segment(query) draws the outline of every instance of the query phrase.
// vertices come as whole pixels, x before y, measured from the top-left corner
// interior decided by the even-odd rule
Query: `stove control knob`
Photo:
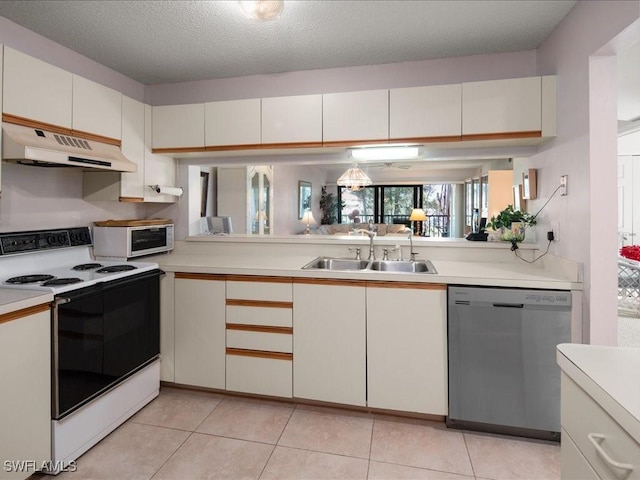
[[[66,243],[65,240],[66,238],[64,234],[59,234],[61,235],[58,235],[57,239],[59,243],[60,244],[62,245]]]
[[[55,245],[56,241],[56,240],[55,236],[51,235],[47,237],[47,243],[50,245]]]

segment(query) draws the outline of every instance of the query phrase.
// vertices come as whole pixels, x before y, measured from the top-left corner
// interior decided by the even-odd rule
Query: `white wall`
[[[82,172],[76,169],[62,168],[44,168],[2,163],[2,195],[0,199],[0,231],[16,231],[90,225],[95,221],[130,218],[145,218],[146,207],[142,204],[111,202],[87,202],[82,199]]]
[[[321,218],[321,212],[319,205],[321,188],[325,183],[326,177],[322,170],[313,166],[283,165],[274,165],[274,212],[275,218],[274,233],[278,235],[298,234],[303,232],[306,227],[298,218],[298,181],[310,181],[312,185],[312,196],[311,203],[313,216],[318,225]]]
[[[529,211],[535,212],[543,206],[557,186],[561,175],[569,174],[568,196],[552,199],[539,218],[538,230],[545,231],[551,222],[558,222],[561,240],[552,246],[551,253],[584,263],[584,289],[585,339],[597,344],[616,344],[617,311],[616,302],[617,267],[616,262],[616,192],[615,177],[616,165],[615,68],[611,71],[616,58],[594,57],[600,50],[640,17],[640,1],[579,2],[538,50],[538,74],[556,74],[558,89],[558,136],[543,146],[538,154],[524,161],[523,168],[537,168],[539,199],[530,202]]]

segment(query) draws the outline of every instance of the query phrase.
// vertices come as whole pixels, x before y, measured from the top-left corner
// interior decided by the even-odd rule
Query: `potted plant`
[[[496,216],[492,216],[486,227],[501,232],[500,238],[504,241],[517,242],[524,241],[526,228],[536,224],[535,216],[519,210],[515,210],[513,205],[509,205]]]

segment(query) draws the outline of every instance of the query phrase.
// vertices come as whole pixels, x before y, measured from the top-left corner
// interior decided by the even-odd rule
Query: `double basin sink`
[[[414,261],[404,260],[364,260],[326,257],[320,256],[301,268],[307,270],[357,271],[375,271],[391,273],[409,273],[436,274],[437,272],[431,262],[427,260],[418,260]]]

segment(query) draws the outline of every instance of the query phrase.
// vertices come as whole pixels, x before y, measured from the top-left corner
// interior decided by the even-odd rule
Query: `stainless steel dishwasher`
[[[457,286],[450,286],[448,290],[448,354],[449,376],[449,413],[446,424],[450,427],[519,435],[528,437],[559,440],[560,433],[560,370],[557,364],[555,351],[557,344],[571,341],[571,293],[567,291],[510,289]]]

